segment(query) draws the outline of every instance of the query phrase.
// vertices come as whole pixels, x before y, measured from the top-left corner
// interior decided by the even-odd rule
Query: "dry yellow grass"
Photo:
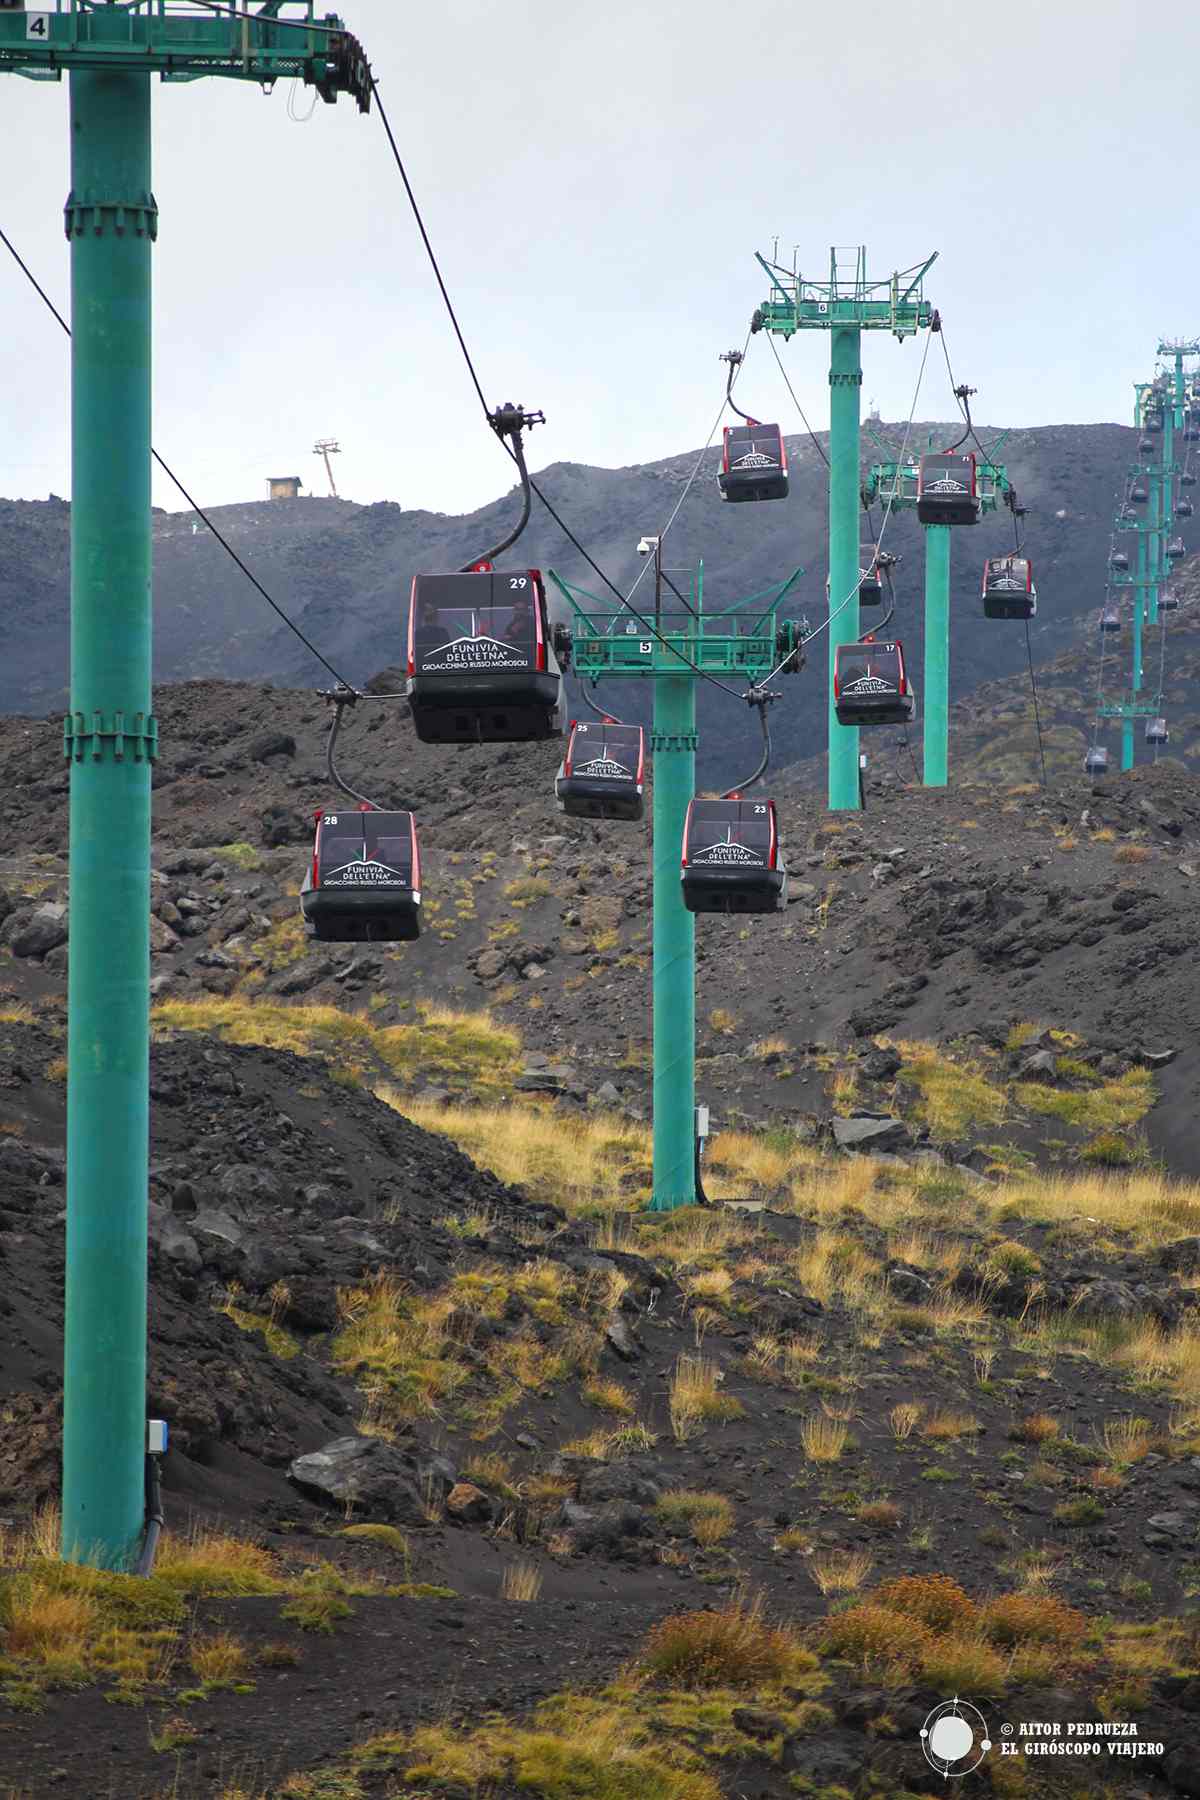
[[[972,1415],[950,1409],[939,1408],[923,1421],[921,1429],[923,1435],[937,1441],[955,1441],[962,1437],[976,1434],[980,1429],[978,1420]]]
[[[651,1150],[649,1129],[606,1114],[574,1115],[522,1106],[467,1106],[445,1109],[383,1089],[380,1096],[420,1126],[450,1138],[475,1161],[509,1183],[521,1186],[537,1198],[550,1200],[572,1212],[627,1209],[641,1205],[649,1193]]]
[[[903,1040],[896,1045],[903,1059],[901,1078],[918,1090],[917,1115],[938,1139],[951,1140],[963,1136],[969,1129],[995,1125],[1003,1120],[1008,1106],[1004,1090],[989,1079],[982,1067],[953,1060],[933,1044]]]
[[[542,1570],[533,1562],[525,1560],[507,1565],[502,1576],[500,1593],[502,1598],[512,1602],[529,1603],[537,1600],[541,1594],[544,1578]]]
[[[812,1462],[833,1462],[839,1459],[849,1442],[849,1431],[846,1421],[831,1418],[825,1413],[817,1415],[811,1415],[802,1421],[799,1434],[802,1448],[807,1459]]]
[[[889,1424],[894,1437],[898,1440],[903,1441],[911,1436],[922,1416],[923,1408],[921,1404],[914,1402],[903,1402],[894,1405],[889,1414]]]
[[[1120,1468],[1131,1466],[1144,1458],[1150,1451],[1157,1435],[1149,1421],[1143,1418],[1129,1417],[1105,1420],[1102,1428],[1101,1441],[1105,1452],[1113,1464]]]
[[[206,1686],[221,1686],[243,1678],[249,1669],[250,1661],[247,1647],[229,1632],[221,1631],[193,1639],[189,1649],[189,1658],[194,1675]]]
[[[1060,1428],[1059,1423],[1053,1416],[1046,1413],[1034,1413],[1016,1422],[1010,1430],[1009,1435],[1012,1439],[1035,1444],[1039,1444],[1055,1438],[1059,1435]]]
[[[815,1554],[807,1562],[808,1571],[822,1595],[858,1591],[874,1566],[874,1558],[869,1551],[849,1551],[832,1550]]]
[[[737,1399],[720,1392],[721,1372],[715,1362],[700,1355],[685,1355],[678,1358],[670,1383],[669,1405],[672,1428],[677,1441],[684,1442],[697,1434],[707,1423],[727,1420],[738,1416],[745,1410]]]

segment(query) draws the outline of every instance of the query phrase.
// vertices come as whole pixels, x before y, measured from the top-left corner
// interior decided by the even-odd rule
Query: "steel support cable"
[[[762,750],[760,760],[753,774],[744,781],[735,785],[719,797],[726,800],[739,798],[746,790],[756,785],[768,768],[771,757],[771,738],[767,714],[768,705],[775,696],[754,689],[746,697],[749,703],[757,711],[762,735]]]
[[[334,713],[327,743],[326,767],[330,782],[346,795],[371,811],[383,810],[376,803],[360,793],[346,782],[337,769],[335,757],[337,743],[345,708],[355,704],[358,697],[354,690],[350,689],[345,692],[336,692],[332,698]]]
[[[287,627],[340,685],[352,686],[276,602],[221,531],[156,449],[152,447],[151,454],[156,463],[241,572]],[[43,301],[68,338],[72,336],[70,325],[26,264],[5,232],[0,228],[0,240]]]
[[[803,423],[810,441],[827,468],[829,467],[829,458],[816,436],[796,395],[778,352],[773,333],[768,333],[768,339],[778,367],[790,396]]]
[[[1032,651],[1030,621],[1025,618],[1025,631],[1027,654],[1041,769],[1042,788],[1047,788],[1047,780],[1042,729],[1040,717],[1040,707]]]

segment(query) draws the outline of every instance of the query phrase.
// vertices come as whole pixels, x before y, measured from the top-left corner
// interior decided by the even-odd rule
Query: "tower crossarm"
[[[813,279],[785,269],[758,254],[756,258],[771,282],[770,297],[753,315],[752,329],[769,331],[789,337],[798,330],[835,328],[841,326],[888,330],[901,340],[932,324],[933,306],[923,295],[923,277],[936,258],[936,252],[922,263],[879,280],[868,279],[864,249],[859,249],[849,252],[833,251],[828,279]]]
[[[197,0],[136,0],[119,6],[102,0],[56,0],[55,7],[34,11],[0,0],[0,70],[42,80],[59,80],[65,71],[107,69],[156,72],[166,81],[190,81],[206,76],[223,76],[271,87],[280,78],[297,79],[313,87],[328,104],[344,93],[352,97],[362,112],[369,111],[372,88],[371,69],[361,45],[334,13],[316,16],[316,0],[274,0],[263,11],[197,12]]]

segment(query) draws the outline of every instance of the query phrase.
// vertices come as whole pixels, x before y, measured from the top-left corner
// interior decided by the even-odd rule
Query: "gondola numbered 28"
[[[898,641],[882,642],[867,641],[838,645],[835,656],[834,693],[836,716],[840,724],[865,727],[910,722],[915,715],[916,699],[907,675],[902,644]]]
[[[301,889],[301,911],[309,935],[323,942],[412,941],[420,936],[420,854],[414,815],[407,811],[350,810],[317,813],[313,858]]]
[[[984,616],[994,619],[1029,619],[1037,614],[1037,596],[1030,559],[1023,555],[1011,555],[987,559],[984,566],[982,594]]]
[[[724,429],[722,465],[717,477],[722,499],[729,502],[748,502],[787,498],[789,489],[786,452],[780,427],[776,424],[762,424],[752,421]]]
[[[681,877],[684,906],[693,913],[757,914],[783,911],[787,898],[787,872],[780,846],[775,804],[770,799],[695,799],[690,803],[685,826]]]
[[[643,817],[645,748],[643,727],[607,721],[576,721],[571,726],[566,751],[555,782],[556,799],[561,810],[571,816],[636,821]]]
[[[407,693],[417,736],[424,742],[513,742],[562,735],[562,678],[540,570],[527,569],[513,572],[487,571],[414,576],[409,613]]]

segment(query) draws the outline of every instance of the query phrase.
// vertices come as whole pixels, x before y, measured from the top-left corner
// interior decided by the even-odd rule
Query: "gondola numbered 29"
[[[840,724],[865,727],[910,722],[915,715],[916,699],[907,675],[902,644],[898,641],[878,642],[867,640],[838,646],[835,654],[834,693],[836,716]]]
[[[317,813],[313,857],[301,889],[301,911],[309,935],[319,940],[337,942],[412,941],[420,936],[420,854],[414,815],[407,811],[350,810]]]
[[[419,575],[413,578],[409,615],[407,692],[417,737],[425,742],[510,742],[561,736],[563,722],[561,674],[540,571],[527,569],[513,572],[489,571]]]
[[[643,727],[607,721],[576,721],[571,726],[566,751],[555,782],[556,799],[561,810],[571,816],[636,821],[643,817],[645,748]]]
[[[978,523],[982,504],[978,493],[976,459],[973,453],[946,452],[926,454],[920,458],[917,498],[917,519],[924,524],[960,525]]]
[[[718,474],[718,484],[723,500],[730,502],[748,502],[787,498],[789,489],[786,452],[780,428],[777,424],[762,424],[751,421],[724,429],[722,466]]]
[[[773,800],[695,799],[690,803],[685,826],[681,877],[684,906],[693,913],[757,914],[783,911],[787,898],[787,873],[779,842],[777,814]]]
[[[985,560],[982,592],[984,616],[994,619],[1029,619],[1037,614],[1037,596],[1031,561],[1027,556],[1014,554]]]

